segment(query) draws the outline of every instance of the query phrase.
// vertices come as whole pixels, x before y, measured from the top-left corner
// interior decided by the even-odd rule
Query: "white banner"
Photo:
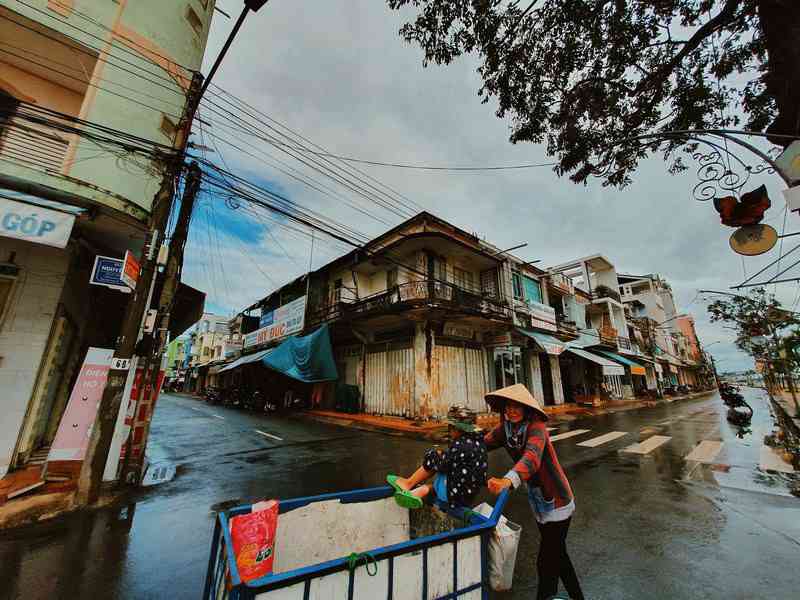
[[[0,198],[0,236],[21,239],[29,242],[64,248],[68,242],[76,216],[67,213]]]
[[[306,295],[261,316],[262,328],[245,335],[244,348],[264,344],[270,341],[280,339],[299,332],[303,330],[306,305]]]

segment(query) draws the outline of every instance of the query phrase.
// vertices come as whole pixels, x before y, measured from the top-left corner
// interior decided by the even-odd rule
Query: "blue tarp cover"
[[[313,383],[338,380],[338,374],[334,359],[327,325],[323,325],[320,329],[304,337],[291,337],[277,346],[261,359],[264,366],[282,373],[291,378],[308,383]]]

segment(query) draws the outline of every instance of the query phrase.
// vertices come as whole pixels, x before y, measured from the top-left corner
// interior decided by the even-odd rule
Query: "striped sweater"
[[[548,433],[545,423],[538,420],[528,423],[517,447],[507,439],[511,426],[502,419],[500,424],[486,434],[484,441],[490,451],[504,446],[515,464],[505,477],[511,480],[514,488],[519,487],[523,481],[528,484],[529,500],[539,522],[559,521],[568,518],[574,511],[574,497],[568,480],[559,462]]]

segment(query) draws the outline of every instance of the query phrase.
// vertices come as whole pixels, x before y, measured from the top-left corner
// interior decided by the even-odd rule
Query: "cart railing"
[[[367,569],[354,568],[348,556],[279,573],[274,573],[250,582],[242,582],[235,561],[230,533],[229,520],[233,516],[250,513],[251,505],[242,506],[218,514],[215,524],[203,600],[271,598],[270,592],[278,589],[287,593],[280,598],[309,598],[311,590],[323,578],[337,580],[324,582],[327,587],[335,583],[347,588],[343,598],[353,598],[353,590],[358,583],[368,583],[381,590],[375,598],[395,598],[393,580],[403,571],[403,581],[407,579],[409,566],[420,579],[420,597],[426,600],[434,593],[434,597],[451,599],[474,597],[474,593],[479,593],[482,600],[488,598],[488,537],[497,524],[508,497],[508,491],[504,491],[497,499],[491,517],[485,517],[466,509],[451,510],[444,506],[439,507],[453,516],[463,519],[469,525],[458,529],[369,550],[369,562],[384,575],[374,583],[363,581]],[[279,513],[284,513],[317,502],[337,499],[343,503],[366,502],[389,498],[395,491],[389,486],[380,487],[280,501]],[[433,590],[438,583],[431,580],[432,562],[439,566],[449,564],[447,577],[452,576],[452,585],[446,581],[448,592],[439,596]],[[479,538],[479,553],[475,552],[475,546],[465,547],[471,538]],[[459,548],[469,556],[459,564]],[[441,569],[433,575],[441,579]]]

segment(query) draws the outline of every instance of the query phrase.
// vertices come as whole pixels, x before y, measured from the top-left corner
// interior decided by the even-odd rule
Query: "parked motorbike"
[[[223,401],[227,406],[236,407],[241,406],[242,402],[242,391],[240,387],[236,386],[227,390],[224,396]]]
[[[254,392],[243,394],[242,405],[246,409],[254,411],[262,411],[264,403],[263,393],[259,390],[255,390]]]
[[[219,404],[221,399],[220,392],[217,388],[211,387],[207,387],[205,390],[203,395],[206,402],[210,404]]]

